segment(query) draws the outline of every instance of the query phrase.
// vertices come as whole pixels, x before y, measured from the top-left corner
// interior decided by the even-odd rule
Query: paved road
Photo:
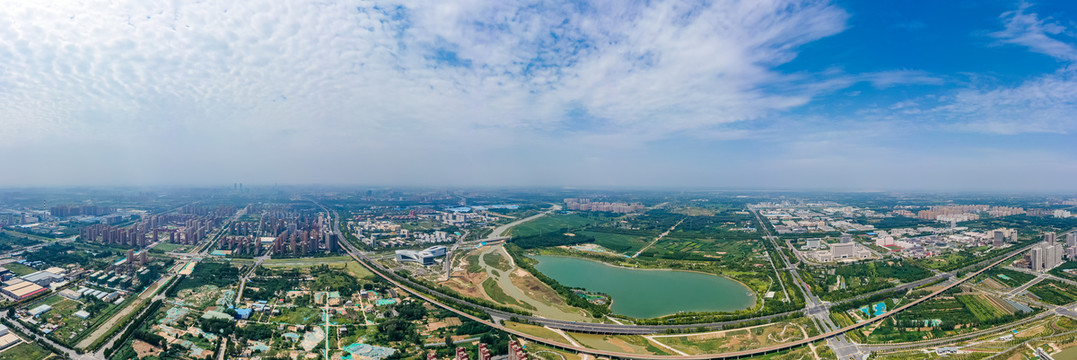
[[[799,288],[804,296],[808,315],[822,332],[834,332],[839,330],[839,326],[831,319],[829,309],[824,302],[811,292],[811,287],[804,282],[799,273],[798,268],[791,263],[760,216],[758,211],[751,210],[764,233],[764,237],[771,243],[793,279],[794,284]],[[842,331],[827,340],[828,344],[834,352],[838,359],[858,359],[863,357],[856,343],[849,340]]]

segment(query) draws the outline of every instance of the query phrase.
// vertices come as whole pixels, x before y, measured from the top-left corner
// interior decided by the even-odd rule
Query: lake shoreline
[[[740,281],[725,275],[706,272],[695,270],[674,269],[658,268],[636,268],[613,264],[603,261],[585,257],[566,255],[544,254],[539,254],[540,256],[559,257],[577,259],[591,261],[603,264],[604,265],[617,268],[633,270],[658,271],[671,271],[693,273],[716,276],[722,278],[732,281],[748,289],[748,293],[753,299],[758,295],[748,286]],[[527,255],[528,257],[533,259],[532,255]]]
[[[609,295],[610,309],[617,315],[639,319],[659,318],[683,312],[700,312],[729,313],[752,309],[758,306],[759,299],[754,290],[739,281],[722,275],[695,270],[638,268],[611,264],[603,261],[577,256],[533,254],[527,257],[538,262],[535,270],[567,286],[603,293]],[[652,292],[660,297],[665,296],[664,303],[655,303],[656,299]],[[631,273],[635,270],[655,270],[647,273]],[[619,309],[614,309],[615,304],[622,304]],[[581,278],[578,274],[591,274]],[[682,289],[699,289],[686,291]]]

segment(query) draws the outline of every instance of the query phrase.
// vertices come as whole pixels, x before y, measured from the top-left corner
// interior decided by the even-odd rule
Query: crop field
[[[1007,309],[1002,300],[986,294],[970,294],[968,295],[955,295],[956,299],[966,306],[967,309],[981,322],[997,319],[1003,316],[1010,315],[1014,312]]]
[[[1051,280],[1045,280],[1029,288],[1028,291],[1044,302],[1056,305],[1062,305],[1077,302],[1077,289],[1062,282]]]
[[[510,231],[511,235],[516,236],[530,236],[548,233],[557,232],[563,229],[571,229],[578,228],[594,224],[606,220],[598,214],[588,214],[574,213],[565,215],[555,215],[545,216],[513,227]]]

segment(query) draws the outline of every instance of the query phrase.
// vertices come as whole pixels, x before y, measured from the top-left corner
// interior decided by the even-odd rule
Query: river
[[[561,256],[535,255],[531,257],[537,260],[536,269],[564,285],[608,294],[612,299],[611,311],[616,314],[637,318],[652,318],[676,313],[680,311],[692,312],[715,311],[734,311],[746,309],[756,304],[749,288],[737,282],[724,277],[704,273],[670,270],[648,270],[619,267],[588,259]]]

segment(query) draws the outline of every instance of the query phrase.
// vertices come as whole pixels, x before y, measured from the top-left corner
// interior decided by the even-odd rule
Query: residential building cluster
[[[823,206],[823,204],[761,203],[750,206],[755,209],[774,227],[778,234],[824,233],[842,231],[870,231],[874,229],[873,225],[855,222],[854,218],[867,217],[884,217],[875,211],[846,206]]]
[[[980,218],[980,214],[987,214],[993,217],[1009,216],[1023,214],[1027,213],[1025,209],[1018,207],[995,206],[985,205],[953,205],[949,206],[933,206],[928,209],[921,210],[916,213],[916,218],[927,220],[934,220],[946,222],[956,222],[976,220]]]
[[[89,215],[87,216],[102,216],[111,214],[117,211],[115,208],[111,207],[91,205],[61,205],[57,206],[49,207],[49,212],[52,216],[61,218],[68,217]]]
[[[621,213],[629,213],[644,210],[645,206],[639,203],[609,202],[598,202],[585,198],[565,198],[566,210],[585,211],[595,211]]]
[[[361,221],[349,221],[347,225],[349,231],[353,234],[362,242],[370,246],[387,248],[405,246],[445,243],[455,241],[457,235],[440,230],[426,231],[412,231],[403,228],[400,224],[387,220],[365,220]],[[482,222],[488,219],[483,215],[468,213],[439,213],[431,217],[449,225],[460,227],[467,226],[467,221],[481,218]],[[460,219],[459,223],[454,219]]]

